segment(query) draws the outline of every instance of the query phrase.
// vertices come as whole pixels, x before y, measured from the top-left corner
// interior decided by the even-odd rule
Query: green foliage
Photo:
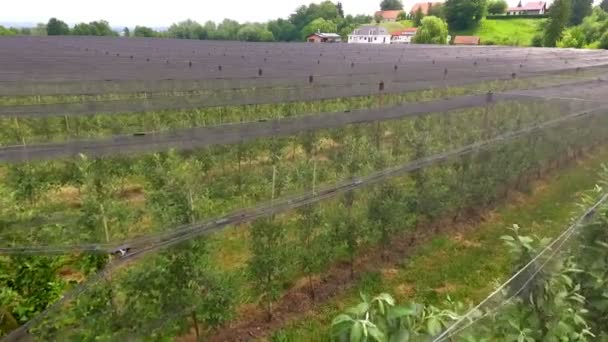
[[[445,20],[445,13],[444,5],[441,3],[430,3],[429,6],[427,15],[430,16],[435,16]]]
[[[47,33],[49,36],[62,35],[68,35],[70,34],[70,30],[67,24],[64,22],[55,18],[50,18],[46,26]]]
[[[383,21],[383,17],[381,13],[375,13],[374,16],[374,22],[377,24],[381,23]]]
[[[591,14],[592,10],[593,0],[571,0],[572,2],[571,6],[572,6],[571,14],[569,23],[572,25],[578,25],[582,23],[583,19]]]
[[[59,298],[62,294],[67,284],[57,275],[62,263],[60,258],[40,257],[2,257],[0,260],[0,307],[10,312],[19,323],[24,323]],[[10,320],[10,315],[6,318]]]
[[[491,14],[503,14],[505,13],[508,6],[507,2],[503,0],[491,0],[488,4],[488,13]]]
[[[567,29],[563,35],[562,39],[557,43],[557,47],[568,48],[583,48],[586,42],[585,34],[580,27],[572,27],[574,28]]]
[[[237,33],[238,40],[245,41],[253,42],[272,41],[274,40],[273,33],[268,30],[265,25],[259,24],[246,24],[241,27]]]
[[[404,11],[403,11],[399,13],[396,19],[398,21],[403,21],[408,19],[408,14]]]
[[[135,26],[134,30],[133,31],[133,36],[136,37],[158,37],[159,33],[155,31],[151,28],[143,26]]]
[[[393,10],[403,10],[403,5],[401,1],[402,0],[382,0],[380,3],[380,8],[382,11]]]
[[[444,5],[444,9],[446,21],[448,23],[450,30],[457,30],[466,29],[472,27],[482,19],[486,12],[487,5],[486,0],[447,0]]]
[[[376,194],[370,200],[368,206],[368,217],[372,226],[372,230],[379,233],[379,239],[386,253],[391,239],[399,229],[406,229],[414,225],[416,221],[414,198],[402,192],[400,188],[393,184],[389,183],[380,187]]]
[[[417,9],[411,16],[414,27],[419,27],[421,24],[422,20],[424,17],[424,15],[421,7],[418,7]]]
[[[544,29],[543,41],[543,45],[549,47],[555,47],[558,41],[561,39],[563,31],[567,25],[571,14],[571,0],[557,0],[552,3],[550,14]]]
[[[5,28],[5,27],[0,25],[0,36],[12,36],[17,34],[17,32],[15,32],[15,30]]]
[[[608,49],[608,32],[607,30],[600,38],[599,43],[599,47],[603,49]]]
[[[122,33],[124,38],[125,37],[130,37],[131,35],[130,29],[128,27],[124,27]]]
[[[413,39],[413,42],[419,44],[447,44],[447,39],[448,31],[446,22],[439,18],[431,16],[427,16],[422,19],[421,24],[416,34]]]
[[[74,26],[70,33],[70,34],[80,36],[118,36],[118,34],[112,30],[107,21],[102,20],[100,21],[93,21],[89,23],[80,23]]]
[[[602,0],[599,5],[599,6],[603,11],[608,12],[608,0]]]
[[[177,23],[172,24],[169,28],[167,32],[168,36],[173,38],[186,39],[198,39],[202,40],[208,38],[209,34],[202,25],[197,22],[190,19]]]
[[[278,20],[268,21],[268,30],[272,33],[274,38],[278,41],[294,41],[299,40],[300,36],[296,26],[287,20],[283,19],[276,19]]]
[[[452,32],[452,35],[468,35],[479,36],[481,39],[481,44],[487,44],[492,43],[500,45],[523,46],[528,46],[532,44],[532,40],[534,36],[540,34],[542,23],[543,25],[544,19],[528,19],[530,18],[521,19],[504,16],[507,19],[494,20],[496,19],[482,19],[478,24],[471,28],[466,30],[460,30]]]
[[[213,35],[213,39],[226,40],[237,40],[237,35],[241,25],[236,21],[228,19],[224,19],[222,22],[217,25],[217,29]]]
[[[413,303],[403,306],[397,306],[392,296],[387,293],[383,293],[371,299],[365,295],[361,294],[362,302],[356,306],[349,309],[344,313],[335,317],[332,322],[332,335],[336,341],[349,341],[354,342],[375,341],[379,342],[390,341],[413,341],[426,340],[437,335],[458,316],[455,312],[448,310],[441,310],[433,306],[429,306]]]
[[[532,46],[537,47],[542,47],[543,45],[543,37],[541,34],[537,34],[533,36],[531,43]]]
[[[336,33],[337,29],[336,24],[331,21],[321,18],[317,18],[305,26],[302,30],[302,38],[304,39],[314,33],[319,32],[332,33]]]
[[[277,299],[280,293],[285,275],[285,268],[284,261],[286,253],[285,246],[285,230],[283,226],[275,222],[273,218],[256,220],[251,226],[251,250],[252,256],[248,265],[248,269],[256,291],[260,296],[265,305],[266,312],[268,316],[268,320],[272,320],[272,302]]]

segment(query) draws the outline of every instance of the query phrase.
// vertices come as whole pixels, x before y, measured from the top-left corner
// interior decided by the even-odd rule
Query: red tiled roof
[[[480,37],[476,36],[456,36],[454,40],[454,44],[457,45],[479,45],[480,43]]]
[[[378,11],[374,14],[376,15],[380,15],[386,20],[396,20],[398,16],[401,12],[404,12],[401,10],[388,10],[386,11]]]
[[[525,4],[527,5],[520,7],[510,7],[506,10],[508,11],[539,11],[545,7],[546,7],[546,2],[538,1],[540,2],[529,2]]]
[[[410,11],[410,13],[414,13],[418,11],[418,8],[421,8],[421,10],[424,15],[428,15],[429,8],[436,5],[441,4],[443,3],[441,2],[421,2],[414,4]]]

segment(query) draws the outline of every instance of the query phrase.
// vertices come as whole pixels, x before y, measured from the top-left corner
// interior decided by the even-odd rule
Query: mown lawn
[[[372,295],[385,292],[393,294],[399,302],[417,301],[423,303],[440,304],[448,295],[453,299],[469,303],[476,303],[492,291],[495,285],[508,277],[511,271],[511,262],[507,251],[499,237],[510,232],[508,228],[515,224],[521,225],[523,234],[533,234],[543,237],[554,237],[566,227],[575,213],[581,211],[577,206],[579,194],[593,187],[597,180],[597,174],[601,164],[608,161],[608,151],[603,151],[585,162],[572,166],[543,182],[536,183],[530,195],[522,195],[510,200],[510,204],[501,206],[489,214],[485,222],[460,232],[440,235],[426,245],[419,247],[414,256],[395,269],[383,269],[364,275],[359,283],[349,292],[322,306],[307,318],[292,324],[272,336],[272,341],[324,341],[329,339],[329,327],[333,318],[346,308],[359,302],[359,292]]]
[[[513,18],[515,19],[502,19],[498,20],[492,19],[484,19],[475,27],[470,29],[452,32],[451,36],[460,35],[472,35],[481,37],[481,43],[485,45],[489,45],[493,44],[498,45],[530,46],[534,35],[539,31],[539,27],[546,19],[533,18],[531,19]]]

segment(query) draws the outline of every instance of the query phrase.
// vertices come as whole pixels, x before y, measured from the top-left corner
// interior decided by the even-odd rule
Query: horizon
[[[229,11],[230,15],[226,15],[225,9],[219,3],[202,4],[192,0],[180,0],[174,1],[169,9],[160,6],[154,7],[147,6],[140,0],[135,0],[125,4],[117,0],[111,0],[98,4],[92,3],[85,15],[78,7],[74,0],[58,0],[51,4],[46,2],[38,6],[32,6],[28,3],[8,3],[0,14],[0,25],[18,27],[32,27],[40,23],[46,23],[50,18],[54,17],[65,22],[71,26],[79,23],[100,20],[107,20],[111,27],[115,29],[126,27],[132,28],[137,25],[150,27],[156,29],[166,29],[174,23],[189,19],[202,23],[209,21],[218,23],[225,19],[231,19],[242,23],[247,22],[264,22],[281,18],[288,18],[299,6],[323,2],[319,0],[310,1],[296,0],[266,0],[264,6],[245,0],[235,0],[235,9]],[[380,1],[358,0],[343,0],[342,4],[346,15],[373,15],[379,8]],[[403,3],[405,12],[409,10],[418,0],[405,0]],[[131,15],[141,8],[147,8],[146,15]],[[519,0],[507,0],[508,6],[516,6]],[[125,11],[115,11],[122,7]]]

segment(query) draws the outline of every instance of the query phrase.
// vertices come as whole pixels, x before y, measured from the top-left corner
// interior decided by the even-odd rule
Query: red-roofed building
[[[402,30],[396,31],[391,33],[391,44],[410,44],[417,31],[417,28],[407,28]]]
[[[513,7],[509,7],[506,12],[507,15],[541,15],[546,13],[547,7],[546,2],[538,1],[540,2],[529,2],[524,6],[522,6],[521,0],[518,5],[519,6]]]
[[[454,40],[453,45],[480,45],[480,37],[476,36],[455,36]]]
[[[383,22],[393,22],[397,21],[398,15],[404,11],[401,10],[388,10],[384,11],[378,11],[375,13],[375,17],[377,16],[381,16]]]
[[[429,11],[429,9],[436,5],[440,5],[443,3],[441,2],[418,2],[420,3],[415,3],[412,7],[410,11],[410,15],[411,14],[418,12],[419,7],[423,15],[428,15]]]

